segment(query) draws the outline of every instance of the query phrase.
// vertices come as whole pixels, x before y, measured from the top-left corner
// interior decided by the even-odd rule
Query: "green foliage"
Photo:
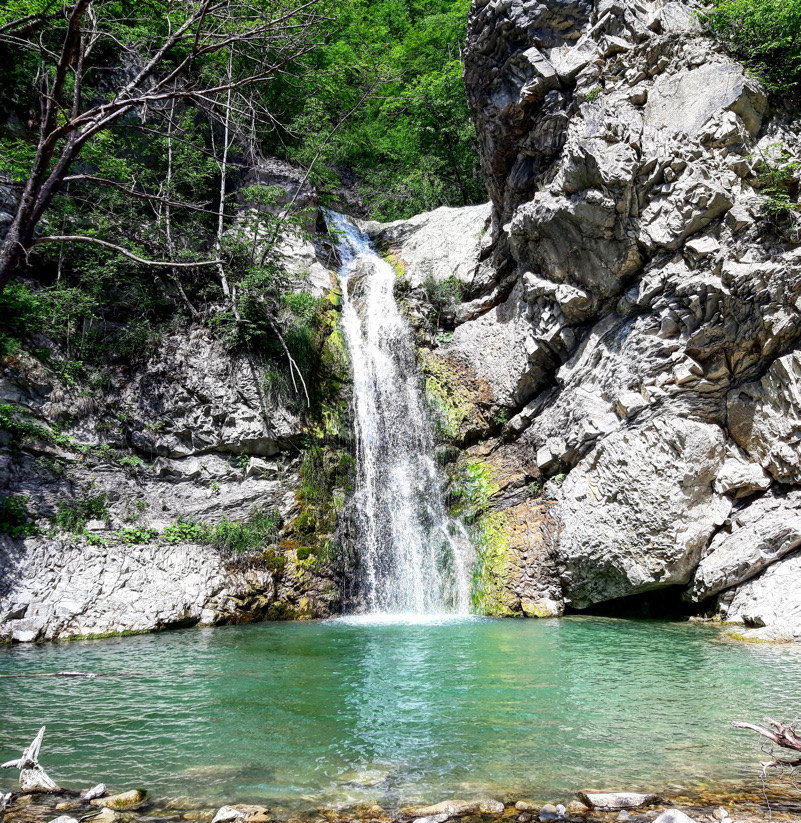
[[[792,159],[788,151],[779,143],[767,147],[767,152],[761,155],[755,167],[760,192],[765,198],[761,205],[761,214],[782,228],[794,222],[793,218],[799,209],[798,199],[799,182],[796,174],[801,167],[801,163]]]
[[[125,544],[136,545],[149,543],[153,539],[158,536],[158,530],[153,527],[128,527],[123,529],[116,534],[117,539]]]
[[[301,547],[296,550],[296,554],[297,560],[302,561],[307,560],[311,556],[312,552],[311,547]]]
[[[42,320],[43,312],[43,304],[38,295],[27,286],[18,282],[11,282],[0,295],[0,356],[10,354],[16,351],[21,341],[33,332],[38,330]]]
[[[473,569],[473,580],[471,596],[474,613],[492,616],[508,615],[512,613],[509,601],[512,597],[506,585],[510,573],[508,561],[509,555],[508,537],[505,518],[502,512],[491,512],[481,517],[476,526],[474,537],[477,550],[476,560]]]
[[[179,517],[175,522],[166,527],[162,535],[162,540],[171,544],[186,543],[205,543],[210,528],[205,524],[196,522],[186,518]]]
[[[62,501],[57,502],[58,510],[54,519],[54,523],[60,530],[75,534],[80,534],[84,531],[87,521],[95,519],[105,521],[108,517],[108,512],[106,507],[107,497],[105,493],[93,493],[86,492],[69,503]]]
[[[589,91],[585,96],[585,102],[592,102],[599,98],[602,92],[602,88],[600,86],[596,86]]]
[[[1,494],[0,499],[0,533],[8,535],[13,538],[20,538],[37,534],[37,529],[28,510],[28,497],[23,495],[9,495]]]
[[[775,91],[789,91],[798,92],[798,85],[801,80],[801,4],[796,0],[712,0],[712,7],[701,13],[701,18],[717,38],[728,45],[734,54],[769,88]]]
[[[32,417],[22,408],[13,404],[0,404],[0,430],[4,430],[10,433],[16,446],[21,446],[26,442],[38,440],[50,440],[52,436],[49,430],[34,421]]]
[[[490,464],[480,461],[468,461],[455,465],[451,473],[449,495],[452,513],[467,519],[472,519],[486,510],[490,499],[498,490],[496,472]]]
[[[165,542],[174,544],[188,542],[211,545],[221,550],[242,553],[264,546],[276,538],[281,522],[281,516],[277,510],[258,507],[252,511],[246,522],[233,522],[224,518],[216,525],[193,521],[187,518],[180,518],[165,529],[161,537]]]
[[[446,310],[453,310],[462,299],[465,293],[465,284],[454,275],[438,282],[434,277],[430,276],[424,280],[422,287],[426,296],[426,302],[433,306],[439,316]]]
[[[358,178],[357,188],[373,218],[391,221],[442,205],[460,205],[482,201],[486,196],[479,170],[477,143],[466,100],[462,76],[461,49],[465,39],[469,0],[418,0],[409,4],[394,0],[340,0],[336,5],[336,21],[326,45],[308,57],[309,81],[301,94],[283,88],[279,97],[290,113],[291,128],[276,137],[288,145],[289,156],[305,165],[319,155],[313,179],[322,188],[338,184],[343,171]]]

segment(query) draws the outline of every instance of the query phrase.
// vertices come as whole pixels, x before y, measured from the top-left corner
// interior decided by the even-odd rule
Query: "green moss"
[[[449,495],[452,514],[467,519],[472,519],[485,511],[488,507],[490,498],[498,492],[497,472],[491,464],[485,461],[469,460],[458,462],[451,471]]]
[[[472,409],[470,403],[459,390],[457,377],[453,375],[444,361],[425,352],[422,357],[425,380],[426,392],[430,403],[437,413],[437,423],[440,434],[455,441],[460,438],[463,424],[470,417]]]
[[[299,547],[296,552],[296,556],[298,561],[303,561],[309,558],[312,553],[312,549],[309,547]]]
[[[513,614],[511,606],[511,595],[506,586],[509,575],[509,547],[505,516],[500,512],[491,512],[484,515],[477,521],[476,536],[477,555],[473,573],[472,602],[475,613],[490,616],[509,616]]]

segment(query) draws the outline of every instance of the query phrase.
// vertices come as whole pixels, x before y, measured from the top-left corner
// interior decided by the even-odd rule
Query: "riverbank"
[[[535,823],[559,820],[570,823],[653,823],[659,819],[664,823],[761,823],[795,819],[801,812],[801,793],[788,782],[775,781],[763,787],[760,783],[746,784],[735,790],[714,789],[686,794],[677,791],[639,809],[602,811],[588,808],[575,798],[561,798],[564,805],[547,804],[511,794],[502,800],[466,801],[448,800],[437,807],[450,806],[450,810],[427,808],[404,807],[389,809],[376,804],[337,808],[326,808],[291,814],[256,804],[247,803],[213,807],[206,802],[187,796],[153,799],[146,795],[132,805],[121,802],[118,809],[100,805],[114,796],[88,802],[74,793],[13,796],[6,811],[5,823],[52,823],[55,819],[105,823],[225,823],[443,823],[447,820],[458,820],[462,823]]]

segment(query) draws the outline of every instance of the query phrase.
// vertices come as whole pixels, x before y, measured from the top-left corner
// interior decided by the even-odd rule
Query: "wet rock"
[[[442,823],[449,819],[449,814],[445,812],[439,814],[423,817],[416,818],[412,823]]]
[[[77,819],[66,815],[62,815],[53,819],[50,823],[78,823]]]
[[[536,812],[540,809],[540,804],[530,800],[521,799],[515,803],[515,807],[518,811],[525,812]]]
[[[146,799],[146,792],[137,789],[102,798],[95,799],[91,801],[91,805],[110,809],[123,811],[136,809],[143,804]]]
[[[528,812],[523,812],[518,815],[516,819],[517,819],[518,823],[529,823],[533,818],[532,814]]]
[[[502,814],[504,810],[503,803],[493,800],[463,801],[456,800],[452,801],[445,801],[431,806],[403,809],[404,816],[414,818],[431,818],[446,815],[446,819],[471,814]]]
[[[581,802],[577,800],[571,800],[566,806],[566,813],[570,815],[581,815],[588,811],[588,806]]]
[[[117,812],[110,808],[102,808],[100,812],[92,818],[93,823],[116,823],[119,821],[120,817]]]
[[[231,823],[237,820],[244,819],[244,814],[240,811],[230,806],[226,805],[219,808],[214,817],[211,823]]]
[[[545,823],[545,821],[552,821],[558,819],[559,815],[556,806],[552,804],[545,804],[540,809],[538,813],[538,819],[541,823]]]
[[[248,804],[233,804],[221,807],[216,813],[213,818],[212,823],[231,823],[238,820],[248,821],[248,823],[268,823],[271,819],[268,809],[264,806]]]
[[[626,809],[635,809],[654,804],[659,800],[658,796],[654,794],[630,792],[608,792],[604,793],[598,792],[578,791],[577,795],[580,801],[590,808],[599,811],[614,811]]]
[[[564,606],[561,602],[548,598],[542,598],[536,601],[527,599],[521,600],[521,608],[526,617],[535,618],[547,618],[560,617],[564,612]]]

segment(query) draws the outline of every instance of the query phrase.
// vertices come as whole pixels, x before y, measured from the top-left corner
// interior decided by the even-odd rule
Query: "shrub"
[[[37,329],[42,321],[43,311],[42,303],[38,296],[21,283],[11,281],[0,295],[0,356],[12,353],[18,348],[22,339],[32,331]]]
[[[444,311],[452,309],[463,299],[466,289],[465,284],[453,275],[445,280],[437,281],[434,277],[430,276],[424,280],[422,286],[426,295],[427,302],[440,314]]]
[[[27,496],[17,495],[0,495],[0,533],[6,534],[14,538],[20,538],[36,534],[37,530],[27,508],[28,500]]]
[[[774,144],[768,147],[769,155],[762,155],[754,167],[757,174],[760,192],[765,198],[761,206],[761,214],[779,226],[792,221],[792,217],[798,210],[798,181],[795,175],[801,165],[798,161],[794,161],[784,147],[779,144]]]
[[[123,529],[116,535],[119,540],[126,544],[133,545],[144,544],[149,542],[158,535],[158,531],[154,528],[148,527],[129,527]]]
[[[797,90],[801,77],[801,4],[796,0],[713,0],[711,8],[701,13],[701,18],[716,37],[728,45],[733,53],[770,89],[778,91]]]
[[[258,547],[265,544],[275,537],[281,521],[280,513],[276,509],[255,508],[246,522],[235,522],[225,519],[214,525],[184,518],[180,518],[164,530],[162,539],[169,543],[191,542],[212,545],[219,549],[241,553]]]
[[[75,499],[72,504],[62,501],[58,501],[58,510],[54,520],[56,526],[63,531],[75,534],[79,534],[83,532],[88,521],[93,519],[104,520],[108,519],[108,512],[106,507],[107,497],[105,493],[90,494],[88,493]]]
[[[0,404],[0,430],[9,431],[19,446],[25,441],[34,440],[51,440],[51,433],[42,426],[34,421],[32,417],[22,408],[12,404]]]

